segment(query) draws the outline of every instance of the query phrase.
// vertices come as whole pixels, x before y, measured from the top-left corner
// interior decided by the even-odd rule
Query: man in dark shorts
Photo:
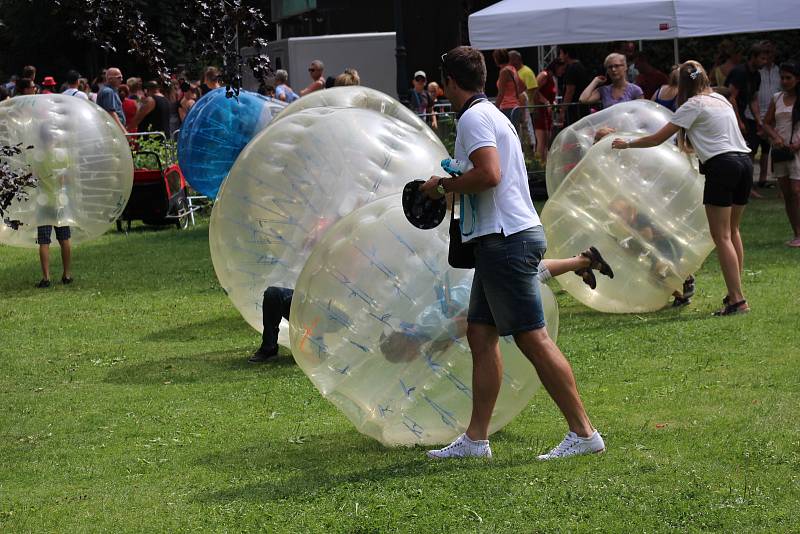
[[[571,104],[566,107],[566,119],[564,123],[564,127],[568,126],[588,114],[588,106],[578,103],[580,95],[592,80],[592,76],[582,62],[575,57],[575,47],[567,45],[563,45],[559,47],[559,60],[563,62],[566,66],[564,77],[564,91],[563,104]]]
[[[730,100],[735,109],[738,122],[748,146],[751,150],[751,155],[754,156],[760,144],[760,136],[762,126],[758,95],[761,83],[761,79],[759,71],[769,60],[769,49],[757,43],[752,46],[746,62],[733,68],[728,75],[725,84],[730,91]]]
[[[560,444],[537,458],[544,460],[605,451],[605,444],[585,412],[569,363],[547,333],[537,276],[546,245],[543,228],[530,197],[524,158],[516,131],[505,115],[487,100],[483,92],[486,79],[486,67],[482,53],[473,47],[460,46],[441,56],[445,93],[456,109],[460,109],[455,148],[455,159],[472,162],[473,168],[458,177],[446,178],[434,176],[419,188],[436,199],[447,193],[459,193],[462,202],[469,200],[464,212],[471,209],[473,225],[461,229],[462,241],[475,243],[475,269],[467,318],[467,337],[473,360],[472,417],[465,433],[443,449],[427,451],[429,458],[492,457],[488,439],[488,428],[502,381],[502,359],[499,349],[499,336],[513,336],[518,347],[533,364],[542,383],[561,411],[569,426],[569,432]]]
[[[39,255],[41,268],[43,277],[36,286],[39,288],[47,288],[51,286],[49,265],[49,251],[51,240],[53,226],[49,225],[37,226],[37,239],[36,241],[39,246]],[[56,238],[60,246],[63,268],[62,281],[63,285],[72,283],[71,272],[71,231],[69,226],[60,227],[56,225],[55,230]]]

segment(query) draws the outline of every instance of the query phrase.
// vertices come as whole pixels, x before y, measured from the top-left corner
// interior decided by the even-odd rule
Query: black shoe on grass
[[[248,362],[253,363],[263,363],[268,361],[276,357],[278,354],[277,348],[273,351],[267,351],[260,348],[254,352],[252,356],[248,360]]]
[[[682,292],[682,297],[686,299],[690,298],[694,295],[695,291],[695,279],[693,275],[688,276],[683,283]]]
[[[672,307],[675,308],[682,307],[687,305],[691,302],[691,298],[685,297],[675,296],[673,301],[672,303]]]

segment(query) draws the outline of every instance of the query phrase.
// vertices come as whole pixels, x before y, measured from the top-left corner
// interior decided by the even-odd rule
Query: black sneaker
[[[67,285],[72,283],[73,281],[74,280],[70,277],[63,276],[61,280],[62,282],[62,284]]]
[[[270,360],[278,355],[278,350],[267,351],[260,348],[254,352],[252,356],[248,360],[248,362],[253,363],[262,363],[266,362]]]
[[[694,295],[695,291],[695,280],[694,276],[690,275],[690,276],[686,278],[683,284],[682,293],[682,297],[685,299],[690,299]]]
[[[41,279],[35,286],[37,288],[48,288],[52,285],[51,284],[50,280]]]
[[[675,308],[682,307],[687,305],[691,302],[691,298],[685,297],[675,296],[673,301],[672,303],[672,307]]]

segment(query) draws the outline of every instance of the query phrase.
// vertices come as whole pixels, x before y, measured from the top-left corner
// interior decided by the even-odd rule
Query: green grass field
[[[534,456],[560,441],[566,426],[545,392],[540,390],[524,412],[493,438],[494,461],[427,462],[422,449],[387,449],[358,433],[316,390],[288,356],[258,367],[245,362],[260,340],[231,305],[215,280],[207,243],[207,220],[187,231],[138,227],[128,236],[114,232],[74,250],[74,285],[41,290],[32,286],[40,278],[35,250],[0,248],[0,532],[268,531],[273,532],[662,532],[671,531],[800,532],[800,270],[800,251],[783,246],[789,228],[773,189],[769,200],[752,203],[743,230],[747,255],[744,284],[753,311],[747,316],[711,318],[725,291],[714,255],[698,274],[698,293],[689,308],[644,315],[604,315],[587,309],[562,292],[560,345],[572,362],[589,414],[606,437],[607,454],[540,464]],[[53,279],[60,278],[60,261],[54,246]]]

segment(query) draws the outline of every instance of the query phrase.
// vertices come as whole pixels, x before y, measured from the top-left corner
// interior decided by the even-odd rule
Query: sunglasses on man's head
[[[418,76],[413,79],[416,81],[425,81],[426,79],[427,78],[420,76]]]
[[[442,80],[442,83],[444,83],[448,75],[446,67],[446,60],[448,53],[447,51],[440,56]]]

